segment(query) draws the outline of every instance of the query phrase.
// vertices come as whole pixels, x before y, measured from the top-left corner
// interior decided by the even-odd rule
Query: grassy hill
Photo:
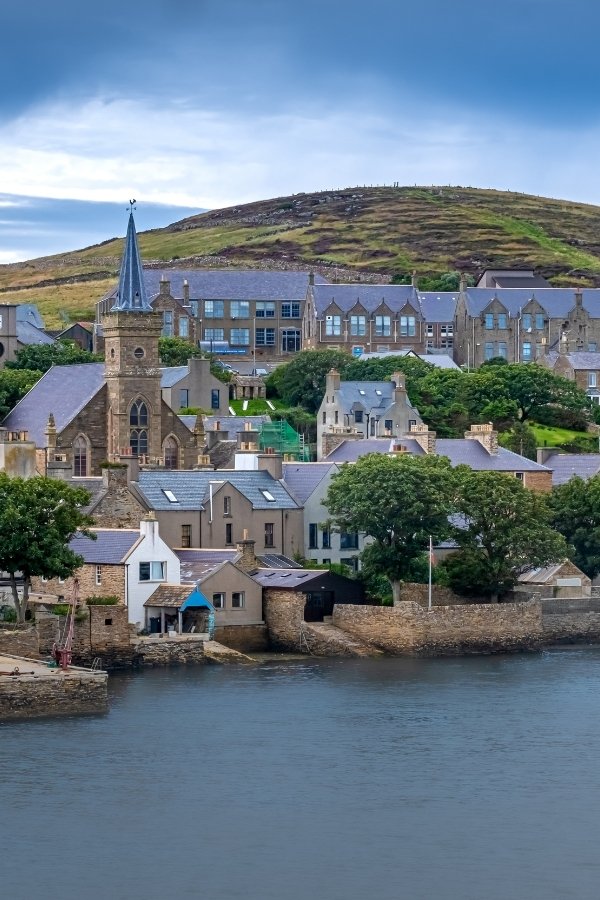
[[[454,187],[366,187],[284,197],[204,213],[140,235],[141,250],[146,263],[187,267],[222,266],[281,268],[311,267],[342,280],[416,272],[421,275],[435,275],[458,268],[475,275],[487,267],[532,266],[556,284],[600,285],[600,207],[508,192]],[[0,267],[0,302],[37,302],[49,327],[59,327],[62,321],[90,318],[95,301],[115,282],[123,242],[120,238],[78,251]]]

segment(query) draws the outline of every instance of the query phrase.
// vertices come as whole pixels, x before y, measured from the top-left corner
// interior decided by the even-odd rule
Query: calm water
[[[1,761],[0,798],[1,843],[0,894],[3,900],[178,900],[185,897],[212,900],[404,900],[443,898],[466,900],[598,898],[600,894],[600,650],[574,650],[540,655],[440,660],[280,661],[255,668],[203,667],[112,678],[112,711],[103,718],[41,721],[0,726]]]

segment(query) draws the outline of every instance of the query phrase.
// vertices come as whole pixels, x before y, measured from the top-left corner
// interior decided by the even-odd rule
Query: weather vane
[[[127,211],[132,212],[136,209],[136,199],[130,199],[129,203],[130,203],[129,207],[127,207]]]

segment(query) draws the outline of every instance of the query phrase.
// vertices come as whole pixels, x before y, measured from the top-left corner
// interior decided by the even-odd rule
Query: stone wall
[[[432,606],[464,605],[474,602],[453,592],[450,588],[434,584],[432,587]],[[417,583],[402,583],[400,590],[400,602],[415,602],[424,607],[428,607],[428,585]]]
[[[217,626],[215,629],[215,640],[224,645],[230,648],[244,652],[260,652],[268,650],[270,645],[268,630],[266,625],[241,625],[237,626]]]
[[[544,641],[548,644],[600,643],[600,599],[546,599],[542,601]]]
[[[205,663],[204,652],[206,642],[202,639],[185,636],[177,638],[140,637],[135,642],[135,652],[141,666],[164,666],[201,663]]]
[[[378,607],[335,605],[333,613],[333,624],[362,640],[392,655],[447,655],[517,651],[539,649],[543,640],[541,604],[535,600],[525,603],[481,604],[438,607],[430,611],[424,609],[417,603],[405,602],[393,607]]]
[[[103,468],[102,473],[104,485],[104,490],[100,498],[91,508],[90,512],[97,526],[109,528],[139,528],[140,521],[147,513],[146,507],[137,499],[129,488],[128,481],[128,466]]]
[[[99,657],[101,668],[107,670],[130,667],[136,663],[136,656],[129,627],[126,607],[120,606],[100,606],[82,607],[76,617],[73,641],[73,662],[78,665],[89,666]],[[64,631],[65,617],[60,617],[50,614],[44,615],[38,614],[36,623],[40,652],[46,656],[50,655],[53,645]]]
[[[265,625],[267,625],[271,646],[275,649],[293,650],[299,652],[301,649],[305,596],[300,592],[280,589],[266,588],[263,594]]]
[[[0,720],[67,715],[103,713],[107,708],[107,675],[103,673],[83,673],[72,669],[67,676],[55,670],[47,675],[33,675],[5,676],[0,679]],[[23,661],[18,661],[20,669],[24,668]]]
[[[27,657],[32,659],[39,658],[39,643],[36,629],[32,626],[0,625],[0,654],[4,654]]]
[[[100,574],[101,584],[96,584],[96,564],[86,564],[76,571],[75,576],[66,578],[61,583],[57,578],[44,581],[38,577],[32,578],[31,593],[51,594],[63,598],[68,601],[71,596],[74,577],[78,577],[79,581],[79,595],[81,602],[93,596],[115,596],[124,602],[125,594],[125,577],[126,569],[125,565],[100,565]]]

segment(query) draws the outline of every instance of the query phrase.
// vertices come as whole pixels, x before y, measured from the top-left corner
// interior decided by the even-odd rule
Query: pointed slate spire
[[[152,308],[147,298],[144,282],[142,267],[133,215],[131,211],[129,219],[124,253],[121,264],[119,287],[117,297],[110,311],[134,311],[151,312]]]

